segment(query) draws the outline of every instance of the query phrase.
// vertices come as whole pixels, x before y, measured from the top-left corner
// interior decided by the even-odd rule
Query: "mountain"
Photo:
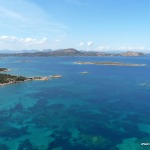
[[[52,52],[54,50],[50,49],[46,49],[42,50],[42,52]]]
[[[73,48],[69,48],[67,49],[61,49],[53,51],[53,55],[66,56],[77,56],[78,54],[78,56],[82,54],[81,52]]]
[[[32,50],[24,50],[23,49],[22,54],[20,50],[19,53],[15,52],[14,53],[10,53],[10,51],[4,51],[7,53],[0,53],[1,58],[2,57],[11,56],[23,56],[34,57],[38,57],[43,56],[41,57],[57,56],[144,56],[145,54],[141,52],[136,52],[130,51],[122,53],[108,53],[104,52],[88,51],[80,51],[73,48],[67,48],[69,49],[64,49],[54,50],[54,51],[50,49],[42,50],[44,51]]]

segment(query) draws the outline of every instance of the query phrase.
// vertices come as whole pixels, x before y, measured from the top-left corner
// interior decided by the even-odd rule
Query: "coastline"
[[[62,75],[60,74],[56,74],[49,76],[39,77],[41,76],[29,77],[20,76],[8,74],[6,74],[2,72],[10,71],[10,69],[6,68],[0,68],[0,86],[6,86],[4,85],[14,84],[22,82],[31,81],[35,80],[38,81],[46,81],[50,79],[57,78],[62,78]]]
[[[4,68],[0,68],[0,73],[3,72],[1,73],[6,72],[7,72],[11,70],[11,69]]]
[[[7,74],[0,73],[0,86],[3,86],[11,84],[16,84],[17,83],[29,81],[36,80],[42,81],[49,80],[49,77],[30,77],[18,76]],[[2,69],[1,67],[0,69]],[[8,68],[7,70],[9,70]],[[6,72],[6,69],[5,70]]]
[[[19,83],[23,82],[36,80],[41,81],[45,81],[50,79],[47,77],[34,77],[32,78],[27,78],[23,81],[12,81],[5,83],[0,83],[0,86],[5,86],[6,85]]]

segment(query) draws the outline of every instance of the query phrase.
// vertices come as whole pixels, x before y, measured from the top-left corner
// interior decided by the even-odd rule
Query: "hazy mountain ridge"
[[[41,51],[35,50],[25,50],[17,52],[16,50],[15,52],[11,51],[11,52],[7,50],[6,51],[5,53],[0,53],[1,58],[3,56],[29,56],[33,57],[44,56],[46,57],[51,56],[143,56],[147,54],[140,52],[136,52],[130,51],[119,53],[110,53],[94,51],[80,51],[73,48],[67,48],[69,49],[65,49],[53,50],[49,49]]]

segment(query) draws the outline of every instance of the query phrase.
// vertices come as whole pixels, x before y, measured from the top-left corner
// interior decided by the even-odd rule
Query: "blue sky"
[[[30,49],[40,49],[38,50],[47,49],[74,48],[81,50],[88,50],[111,51],[122,50],[145,51],[150,51],[150,5],[150,0],[6,0],[0,0],[0,50],[7,49],[15,50]]]

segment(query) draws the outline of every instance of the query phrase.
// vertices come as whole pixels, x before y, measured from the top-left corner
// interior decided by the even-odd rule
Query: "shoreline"
[[[19,83],[21,82],[32,81],[36,80],[37,81],[46,81],[50,79],[57,78],[62,78],[62,75],[60,74],[54,74],[54,75],[39,77],[41,76],[29,77],[20,76],[8,74],[6,74],[2,72],[10,71],[10,69],[6,68],[0,68],[0,86],[4,86],[6,85]]]
[[[0,73],[3,72],[1,73],[6,72],[7,72],[11,70],[11,69],[4,68],[0,68]]]
[[[0,73],[0,86],[6,86],[4,85],[14,84],[22,82],[31,81],[35,80],[42,81],[49,80],[49,77],[29,77],[19,76],[8,74],[6,74]],[[4,71],[1,72],[5,72],[11,69],[4,68],[0,68],[0,69]]]
[[[49,80],[49,77],[31,77],[33,78],[28,78],[23,81],[12,81],[5,83],[0,83],[0,86],[3,86],[11,84],[15,84],[28,81],[34,81],[34,80],[38,81],[36,80],[40,81],[44,81]]]

